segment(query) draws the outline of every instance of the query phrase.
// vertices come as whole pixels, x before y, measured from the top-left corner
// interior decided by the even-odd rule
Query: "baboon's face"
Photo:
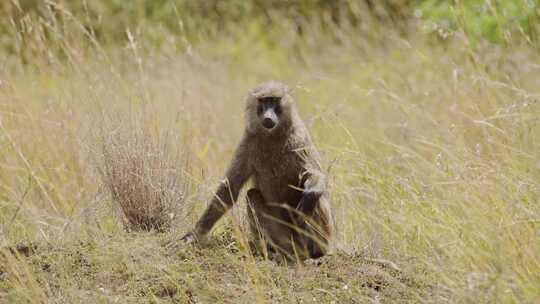
[[[291,98],[285,85],[277,82],[268,82],[259,86],[251,92],[248,98],[246,113],[248,131],[254,133],[271,135],[280,133],[279,130],[285,130],[291,125]]]
[[[270,132],[279,124],[282,112],[281,99],[280,97],[262,97],[257,99],[257,115],[261,125],[265,129]]]

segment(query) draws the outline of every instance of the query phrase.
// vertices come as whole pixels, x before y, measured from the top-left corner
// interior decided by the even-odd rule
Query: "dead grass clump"
[[[161,232],[167,230],[171,227],[172,221],[182,209],[186,196],[187,186],[181,167],[187,164],[187,159],[179,149],[174,149],[174,145],[168,144],[164,137],[152,137],[142,132],[130,131],[126,132],[116,131],[105,137],[103,141],[103,152],[102,175],[105,186],[109,189],[113,200],[118,203],[125,217],[125,223],[127,230],[146,231],[156,230]]]

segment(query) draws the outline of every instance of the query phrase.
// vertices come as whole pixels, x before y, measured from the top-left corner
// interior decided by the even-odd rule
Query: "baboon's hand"
[[[190,232],[186,234],[180,239],[181,240],[176,239],[173,241],[168,242],[168,244],[166,244],[166,248],[170,250],[177,251],[186,249],[186,245],[193,245],[197,243],[198,239],[195,234],[196,233]]]
[[[305,214],[310,216],[316,207],[321,196],[322,196],[322,192],[320,191],[309,190],[305,190],[299,203],[297,208]]]
[[[189,232],[181,238],[181,241],[185,244],[193,244],[198,242],[198,238],[196,236],[193,232]]]

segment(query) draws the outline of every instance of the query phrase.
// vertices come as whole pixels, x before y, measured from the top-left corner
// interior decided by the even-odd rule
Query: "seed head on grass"
[[[167,230],[171,227],[172,221],[182,208],[185,198],[186,186],[181,167],[187,163],[181,152],[175,150],[162,138],[151,137],[141,132],[130,131],[132,132],[114,132],[103,139],[103,147],[102,177],[106,187],[110,190],[113,199],[120,207],[125,217],[125,225],[128,230],[145,231],[157,230],[161,232]]]

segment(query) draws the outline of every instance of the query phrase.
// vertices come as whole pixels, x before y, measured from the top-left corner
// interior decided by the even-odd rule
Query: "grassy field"
[[[227,36],[184,48],[145,48],[134,32],[124,47],[110,48],[97,45],[89,52],[73,44],[64,44],[67,56],[61,60],[44,54],[26,67],[4,61],[0,77],[0,302],[11,303],[362,303],[428,302],[441,303],[537,303],[540,299],[540,52],[524,42],[507,45],[480,44],[472,46],[465,32],[444,43],[436,43],[419,32],[408,36],[381,31],[385,42],[354,39],[345,31],[337,44],[334,39],[308,32],[299,46],[287,35],[274,33],[275,44],[256,38],[261,28],[254,27],[237,36]],[[243,130],[244,97],[251,87],[270,78],[287,82],[293,90],[300,112],[324,158],[338,230],[338,253],[319,261],[287,266],[252,255],[245,247],[244,200],[217,225],[206,247],[184,247],[176,241],[195,221],[217,185]],[[172,228],[163,233],[130,231],[102,173],[107,157],[103,147],[115,148],[122,155],[139,157],[142,165],[152,168],[152,160],[163,160],[155,169],[178,178],[166,187]]]

